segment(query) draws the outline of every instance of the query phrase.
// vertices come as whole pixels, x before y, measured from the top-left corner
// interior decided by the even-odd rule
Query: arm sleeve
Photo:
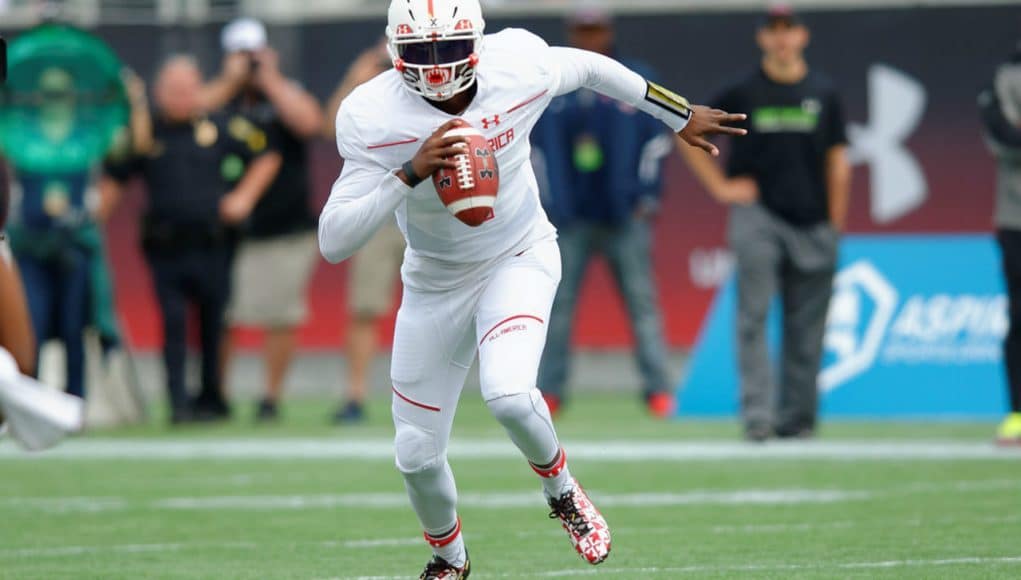
[[[587,88],[632,106],[662,121],[675,132],[679,132],[685,128],[692,114],[691,106],[686,99],[650,81],[611,58],[592,52],[572,48],[552,47],[546,51],[547,61],[555,71],[553,89],[554,96],[560,96],[582,88]]]
[[[367,149],[360,144],[349,115],[342,109],[338,117],[338,148],[345,161],[341,174],[335,183],[319,220],[319,242],[321,254],[328,262],[336,264],[348,258],[364,245],[413,190],[396,176],[396,170],[383,167],[371,159],[366,153]]]

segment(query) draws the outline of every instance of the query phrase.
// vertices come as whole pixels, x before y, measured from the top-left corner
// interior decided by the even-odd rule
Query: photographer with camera
[[[307,287],[317,261],[315,221],[310,208],[311,189],[308,174],[308,141],[319,136],[324,122],[322,108],[313,96],[280,72],[278,53],[269,46],[265,26],[254,19],[243,18],[229,24],[222,32],[222,45],[226,55],[221,74],[204,88],[204,100],[207,111],[223,110],[228,119],[228,128],[236,139],[249,140],[264,132],[277,146],[283,158],[280,173],[253,212],[239,252],[233,275],[233,294],[227,322],[233,327],[253,327],[265,330],[266,393],[257,410],[257,421],[272,421],[278,417],[277,406],[296,345],[296,330],[307,318]],[[224,369],[229,369],[231,342],[229,335],[225,340]]]

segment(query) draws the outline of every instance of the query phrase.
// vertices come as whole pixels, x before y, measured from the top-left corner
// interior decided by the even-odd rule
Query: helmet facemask
[[[471,88],[476,78],[476,71],[483,40],[481,32],[470,30],[456,31],[444,34],[434,33],[428,37],[400,28],[389,35],[388,48],[396,69],[400,72],[407,87],[414,93],[434,101],[445,101]]]

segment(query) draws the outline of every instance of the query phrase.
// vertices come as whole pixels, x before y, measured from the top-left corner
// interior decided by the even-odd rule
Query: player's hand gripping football
[[[439,127],[422,146],[411,161],[415,176],[421,180],[426,180],[441,168],[457,169],[453,158],[462,151],[457,145],[461,143],[467,143],[467,138],[462,136],[456,137],[442,137],[449,131],[462,126],[463,122],[458,119],[454,119]],[[397,174],[401,180],[410,185],[412,181],[402,170]]]
[[[686,127],[678,134],[687,144],[701,149],[715,157],[720,155],[719,149],[707,139],[714,135],[727,135],[742,136],[747,134],[747,130],[729,125],[743,121],[748,117],[744,114],[733,114],[720,110],[698,105],[693,105],[691,118]]]

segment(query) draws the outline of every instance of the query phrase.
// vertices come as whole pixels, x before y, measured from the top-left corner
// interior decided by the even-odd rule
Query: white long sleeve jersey
[[[320,218],[319,240],[322,255],[333,264],[348,258],[396,211],[398,224],[409,244],[404,273],[407,279],[408,258],[453,267],[484,262],[556,235],[541,206],[537,182],[530,161],[530,133],[553,98],[586,87],[629,104],[660,118],[676,132],[684,128],[691,114],[686,102],[611,59],[589,52],[566,48],[551,48],[539,37],[522,29],[508,29],[485,37],[477,73],[478,91],[469,107],[458,116],[446,114],[406,89],[398,72],[390,70],[356,89],[343,103],[336,121],[338,150],[346,162]],[[475,229],[462,223],[448,212],[429,179],[412,189],[396,177],[396,171],[411,158],[440,125],[459,117],[485,134],[497,159],[501,178],[494,219]]]

